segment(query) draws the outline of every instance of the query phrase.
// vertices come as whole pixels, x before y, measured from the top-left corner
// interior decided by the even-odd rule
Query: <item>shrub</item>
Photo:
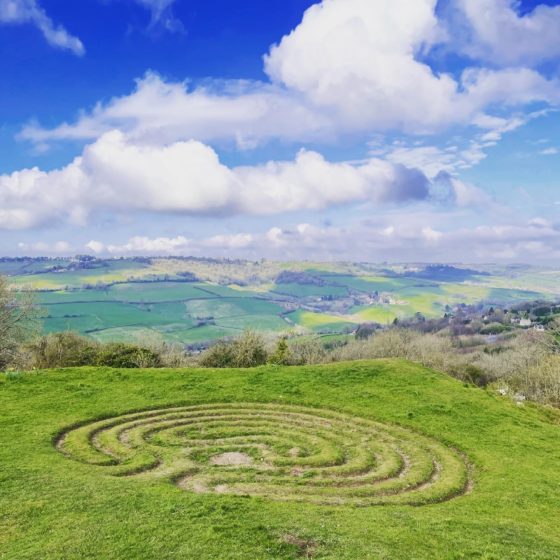
[[[354,337],[358,340],[364,340],[369,338],[375,333],[376,327],[374,324],[370,323],[359,324]]]
[[[489,381],[488,375],[479,367],[472,364],[467,364],[464,369],[464,374],[467,379],[472,383],[480,387],[485,387],[488,385]]]
[[[96,364],[98,348],[98,343],[72,332],[62,332],[47,335],[40,338],[27,346],[30,354],[31,363],[35,367],[42,369],[60,367],[70,367]]]
[[[290,364],[291,353],[287,341],[286,337],[281,337],[278,341],[274,353],[269,357],[269,362],[273,364],[284,365]]]
[[[495,322],[489,324],[485,326],[480,329],[480,333],[484,335],[493,335],[500,334],[508,330],[507,326],[500,323]]]
[[[290,355],[289,364],[292,365],[317,364],[323,363],[328,360],[329,355],[324,347],[318,339],[302,340],[295,339],[289,343]]]
[[[233,367],[234,361],[233,343],[225,341],[220,341],[209,348],[204,352],[202,354],[200,361],[200,365],[203,367],[211,367],[222,368]]]
[[[104,366],[126,368],[153,367],[161,367],[161,360],[159,354],[152,350],[128,344],[114,343],[104,345],[72,332],[64,332],[51,334],[41,337],[27,346],[32,366],[41,369],[61,367],[94,366]]]
[[[203,367],[236,367],[243,368],[254,367],[266,364],[268,356],[263,338],[252,331],[245,331],[241,336],[232,341],[223,341],[216,344],[203,353],[200,363]]]
[[[263,338],[253,331],[245,331],[242,336],[236,339],[233,344],[234,356],[234,367],[253,367],[266,364],[268,356]]]
[[[120,368],[137,368],[160,367],[161,363],[159,355],[152,350],[128,344],[120,343],[110,343],[99,347],[96,360],[96,365]]]

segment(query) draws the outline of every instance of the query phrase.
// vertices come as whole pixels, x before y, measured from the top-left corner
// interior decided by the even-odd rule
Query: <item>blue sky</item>
[[[0,0],[0,253],[9,255],[90,253],[100,255],[165,254],[373,261],[560,262],[560,1],[466,0],[270,0],[266,2],[215,0]]]

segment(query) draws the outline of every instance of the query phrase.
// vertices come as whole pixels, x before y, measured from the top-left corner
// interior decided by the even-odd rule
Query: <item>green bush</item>
[[[234,357],[233,344],[230,342],[220,341],[209,348],[205,351],[203,353],[200,360],[200,365],[203,367],[212,367],[221,368],[234,367]]]
[[[120,343],[110,343],[99,348],[96,361],[96,365],[120,368],[138,368],[161,367],[161,362],[159,355],[154,351],[144,348],[128,344]]]
[[[128,344],[114,343],[104,345],[72,332],[64,332],[51,334],[41,337],[27,347],[33,367],[44,369],[62,367],[93,366],[104,366],[126,368],[153,367],[161,367],[161,360],[159,354],[152,350]]]
[[[61,367],[71,367],[89,365],[96,365],[97,356],[99,344],[91,340],[72,332],[62,332],[47,335],[40,338],[27,346],[33,367],[43,369]]]
[[[507,326],[500,323],[491,323],[480,329],[480,334],[487,335],[493,335],[500,334],[508,330]]]
[[[290,349],[287,342],[286,337],[282,337],[278,340],[275,352],[269,357],[269,362],[273,364],[284,365],[289,365],[290,363],[291,354]]]
[[[216,344],[203,353],[199,364],[204,367],[232,367],[247,368],[267,364],[268,355],[263,338],[252,331],[246,331],[238,338],[232,341],[223,341]]]

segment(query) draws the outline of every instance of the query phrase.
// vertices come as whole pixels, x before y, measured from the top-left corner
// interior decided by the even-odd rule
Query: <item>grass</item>
[[[282,284],[277,284],[271,288],[271,291],[278,294],[287,295],[299,298],[312,297],[332,296],[335,297],[344,297],[348,295],[348,291],[345,287],[341,286],[323,285],[325,286],[313,285],[309,285],[290,283],[286,283]]]
[[[395,318],[399,317],[399,306],[379,305],[369,305],[367,306],[357,306],[352,308],[353,318],[358,322],[375,322],[381,324],[387,324],[392,323]]]
[[[343,317],[322,313],[300,310],[299,310],[286,314],[286,317],[295,323],[309,329],[321,331],[324,330],[336,330],[340,331],[347,327],[355,327],[355,323],[348,321]]]
[[[217,337],[234,335],[245,328],[277,333],[290,326],[284,317],[305,328],[322,333],[342,333],[361,322],[391,323],[396,319],[409,319],[419,312],[429,319],[444,316],[446,305],[468,304],[484,301],[490,303],[511,303],[558,295],[558,271],[527,268],[509,269],[491,267],[489,275],[461,282],[434,281],[404,276],[407,272],[403,267],[382,268],[355,264],[286,263],[233,261],[219,262],[198,260],[156,259],[144,262],[132,259],[100,260],[83,270],[70,269],[40,273],[54,266],[69,267],[70,261],[60,259],[49,261],[0,261],[0,271],[10,275],[10,281],[16,288],[29,287],[34,288],[37,304],[47,307],[47,316],[44,320],[45,333],[72,330],[103,340],[138,341],[144,331],[159,339],[187,344],[212,342]],[[326,285],[276,284],[275,280],[280,270],[305,270],[323,280]],[[362,295],[375,292],[391,295],[397,304],[378,303],[369,305]],[[202,280],[195,282],[184,282],[187,271]],[[201,321],[211,324],[197,326]],[[531,285],[536,291],[527,291]]]
[[[283,310],[280,306],[262,297],[255,297],[246,292],[205,284],[166,282],[142,283],[138,282],[114,285],[103,289],[90,289],[44,292],[37,292],[37,303],[44,308],[43,329],[46,333],[71,330],[91,336],[102,341],[112,340],[142,342],[142,333],[150,330],[148,340],[158,339],[184,343],[203,342],[223,336],[230,336],[243,329],[257,329],[263,331],[282,331],[289,326],[280,316]],[[198,320],[211,317],[215,320],[217,326],[197,327]],[[215,294],[211,290],[227,294],[233,293],[235,297]]]
[[[516,406],[513,402],[405,361],[385,360],[314,367],[265,367],[248,370],[122,370],[88,368],[0,375],[0,559],[101,559],[295,559],[308,556],[329,560],[504,558],[555,559],[560,556],[558,493],[560,449],[558,413],[535,405]],[[412,505],[395,475],[399,458],[390,452],[392,441],[411,458],[410,481],[426,481],[437,457],[441,495],[430,494],[430,487],[416,486],[422,505]],[[387,486],[377,497],[396,503],[362,507],[373,490],[361,481],[355,486],[346,484],[352,477],[371,476],[375,467],[391,475],[375,484]],[[214,466],[214,459],[236,451],[255,463],[263,456],[270,467],[257,476],[250,465]],[[381,457],[374,466],[366,450],[377,445]],[[180,452],[188,440],[199,450],[188,456]],[[57,450],[53,443],[68,427],[72,429]],[[473,477],[473,489],[463,495],[466,476]],[[304,475],[285,475],[295,463]],[[215,485],[227,484],[223,494],[214,492]],[[471,475],[465,468],[464,456],[473,467]],[[338,497],[339,505],[322,505]],[[155,468],[153,452],[162,463]]]

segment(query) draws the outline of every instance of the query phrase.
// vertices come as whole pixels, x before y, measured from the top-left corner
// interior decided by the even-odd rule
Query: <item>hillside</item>
[[[199,558],[204,560],[321,558],[335,560],[466,558],[554,559],[560,556],[558,496],[560,415],[555,411],[527,403],[518,405],[492,391],[484,391],[408,362],[393,359],[312,367],[265,367],[248,370],[120,370],[91,368],[0,374],[0,503],[0,559],[146,559]]]
[[[0,259],[0,273],[8,275],[10,282],[16,289],[35,291],[37,303],[45,309],[43,327],[45,332],[76,331],[101,341],[158,342],[175,342],[192,346],[203,345],[218,338],[233,336],[248,328],[271,333],[286,332],[333,334],[353,331],[360,323],[373,322],[384,325],[420,314],[427,318],[437,318],[462,305],[506,305],[535,300],[553,300],[560,297],[558,270],[516,265],[511,267],[450,265],[377,265],[365,263],[257,262],[186,258],[137,258],[97,259],[90,256],[70,259]]]

